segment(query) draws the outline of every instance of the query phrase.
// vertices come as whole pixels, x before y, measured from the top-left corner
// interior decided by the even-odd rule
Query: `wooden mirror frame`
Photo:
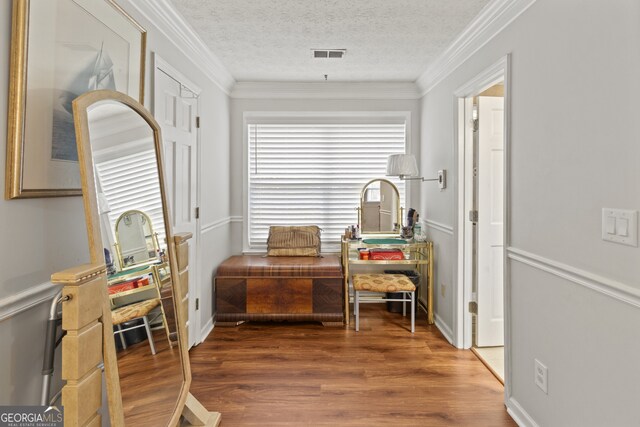
[[[85,214],[91,263],[53,274],[51,282],[63,285],[62,328],[67,332],[62,345],[62,378],[67,381],[62,391],[62,402],[65,408],[65,425],[92,426],[101,426],[102,386],[100,363],[104,361],[108,406],[111,425],[115,427],[125,426],[124,415],[110,305],[107,288],[107,279],[102,242],[91,145],[88,122],[88,108],[102,101],[114,101],[129,107],[145,121],[153,131],[167,240],[167,245],[173,285],[178,337],[184,379],[168,426],[178,426],[184,416],[184,425],[218,426],[221,416],[218,412],[209,412],[189,392],[191,376],[185,325],[185,305],[176,301],[180,284],[176,245],[188,239],[190,235],[173,236],[166,196],[162,143],[160,127],[153,117],[143,106],[131,97],[115,91],[101,90],[85,93],[73,101],[74,121],[78,148]]]
[[[358,225],[359,225],[361,234],[399,234],[401,230],[403,218],[402,219],[403,209],[400,203],[400,194],[396,185],[387,179],[381,178],[376,178],[367,182],[363,187],[360,194],[360,204],[357,209],[358,213]],[[396,230],[374,231],[364,231],[362,220],[365,200],[365,192],[369,185],[377,181],[389,184],[394,191],[398,201],[396,211],[397,222],[398,226]]]

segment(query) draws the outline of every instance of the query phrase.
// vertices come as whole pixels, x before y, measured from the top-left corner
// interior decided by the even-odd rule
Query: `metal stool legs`
[[[145,316],[143,318],[144,325],[147,335],[152,354],[155,355],[156,353],[155,347],[153,339],[153,336],[150,329],[148,318],[149,317]]]
[[[356,332],[360,331],[359,330],[359,291],[355,291],[354,311],[356,323],[355,328]]]

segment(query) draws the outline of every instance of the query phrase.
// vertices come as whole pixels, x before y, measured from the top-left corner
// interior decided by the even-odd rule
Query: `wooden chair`
[[[390,301],[400,301],[404,303],[411,302],[411,333],[415,332],[415,303],[414,305],[416,287],[406,275],[402,274],[353,274],[353,285],[355,293],[354,308],[354,313],[356,321],[355,330],[359,331],[360,310],[359,303],[378,303]],[[386,293],[402,293],[402,299],[386,297]],[[384,293],[385,297],[373,296],[368,296],[369,293]],[[360,294],[365,291],[365,295]]]

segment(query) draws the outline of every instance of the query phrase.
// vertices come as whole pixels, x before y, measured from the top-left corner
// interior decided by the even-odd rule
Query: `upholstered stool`
[[[145,328],[152,354],[156,355],[156,352],[149,324],[148,315],[154,308],[160,305],[160,299],[150,299],[128,305],[112,310],[112,323],[118,329],[114,333],[119,334],[122,346],[125,350],[127,348],[123,333],[130,330],[142,327]],[[143,321],[143,325],[135,326],[124,329],[121,328],[121,324],[141,317]]]
[[[355,329],[359,332],[359,303],[375,303],[391,301],[411,302],[411,333],[414,333],[415,327],[415,308],[414,304],[415,292],[416,287],[406,275],[400,274],[354,274],[352,277],[355,294],[354,309],[356,324]],[[359,295],[362,292],[387,293],[402,293],[403,299],[389,298],[373,298]],[[406,298],[410,295],[410,299]]]

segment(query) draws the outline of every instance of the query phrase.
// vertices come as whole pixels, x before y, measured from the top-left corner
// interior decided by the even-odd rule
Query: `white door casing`
[[[479,115],[478,131],[479,135],[478,152],[478,185],[477,204],[478,210],[477,233],[477,289],[478,307],[476,344],[480,347],[504,345],[503,261],[504,257],[503,235],[504,215],[504,97],[478,97]]]
[[[199,342],[200,322],[196,307],[196,301],[199,296],[198,257],[198,224],[196,219],[198,175],[197,153],[198,149],[197,120],[198,108],[197,97],[179,80],[180,76],[167,74],[166,67],[159,68],[156,63],[154,93],[154,108],[155,116],[161,126],[165,159],[167,186],[167,197],[170,207],[174,233],[189,232],[194,236],[189,241],[189,252],[188,327],[188,348]]]

